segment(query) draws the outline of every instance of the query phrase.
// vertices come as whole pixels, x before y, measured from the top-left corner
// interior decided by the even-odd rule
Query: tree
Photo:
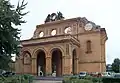
[[[11,61],[12,54],[17,54],[18,56],[19,50],[17,46],[20,44],[20,38],[19,33],[20,35],[20,31],[19,29],[14,27],[14,26],[18,26],[22,24],[22,23],[26,23],[27,22],[23,20],[23,16],[27,14],[29,12],[23,13],[22,14],[22,10],[24,10],[27,4],[28,3],[24,3],[24,0],[23,0],[21,4],[20,3],[19,1],[17,7],[14,6],[16,5],[11,5],[10,1],[8,0],[0,0],[0,69],[4,69],[6,70],[10,68],[9,65],[9,64],[12,60]]]
[[[119,73],[120,67],[120,59],[118,58],[114,59],[114,62],[112,64],[112,70],[117,73]]]

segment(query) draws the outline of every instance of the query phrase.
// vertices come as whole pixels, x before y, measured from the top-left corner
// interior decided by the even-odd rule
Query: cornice
[[[45,23],[40,25],[37,25],[36,28],[48,26],[58,24],[66,22],[75,21],[76,21],[82,17],[77,17],[75,18],[68,19],[62,20],[58,20],[50,22]]]
[[[91,63],[107,63],[104,61],[79,61],[78,63],[80,64]]]
[[[70,35],[56,35],[58,36],[50,37],[46,37],[39,39],[41,38],[32,39],[28,40],[24,40],[20,42],[22,43],[23,47],[28,46],[33,46],[40,45],[44,45],[56,43],[60,43],[71,42],[75,45],[80,46],[80,44],[79,40],[78,40],[72,36]],[[53,39],[52,40],[52,38],[53,38]],[[43,40],[42,41],[42,39],[43,39]]]

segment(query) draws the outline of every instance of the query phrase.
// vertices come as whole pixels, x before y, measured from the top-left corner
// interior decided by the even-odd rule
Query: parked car
[[[102,77],[112,77],[112,73],[108,72],[102,72]]]
[[[79,75],[80,78],[82,78],[86,76],[87,76],[87,72],[80,72]]]
[[[114,76],[114,78],[120,78],[120,73],[115,73]]]
[[[16,74],[15,73],[10,71],[4,71],[4,73],[3,71],[1,75],[5,77],[11,76]]]
[[[90,76],[95,77],[101,77],[102,76],[100,72],[92,72],[91,71]]]

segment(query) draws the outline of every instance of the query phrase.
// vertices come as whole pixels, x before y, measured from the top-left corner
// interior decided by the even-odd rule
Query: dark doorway
[[[46,63],[45,56],[45,52],[40,50],[40,51],[37,56],[37,75],[40,76],[45,76],[45,71]]]
[[[52,53],[52,73],[55,73],[56,71],[56,76],[61,76],[62,74],[62,53],[59,49],[55,49]]]
[[[72,55],[72,73],[75,74],[76,72],[75,73],[76,65],[76,59],[75,61],[76,57],[76,50],[74,48]]]

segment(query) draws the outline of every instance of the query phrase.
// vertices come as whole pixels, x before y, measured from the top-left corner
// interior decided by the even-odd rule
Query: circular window
[[[42,32],[40,32],[39,37],[43,37],[44,35],[44,33]]]
[[[71,32],[71,27],[66,27],[64,31],[66,34],[70,34]]]
[[[54,30],[56,29],[52,30],[51,34],[52,36],[56,35],[56,30]]]

